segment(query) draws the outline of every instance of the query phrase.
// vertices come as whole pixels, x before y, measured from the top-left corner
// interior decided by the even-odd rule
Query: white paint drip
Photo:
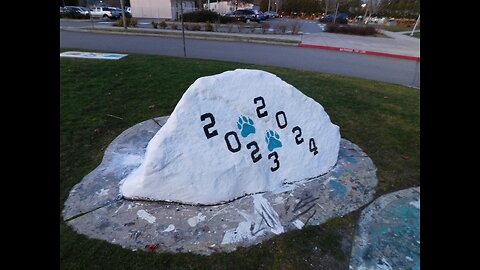
[[[191,227],[195,227],[199,222],[205,221],[206,217],[207,216],[202,215],[202,213],[198,213],[198,215],[190,218],[187,221],[188,223]]]
[[[253,195],[254,213],[250,214],[244,211],[238,211],[238,213],[246,220],[239,223],[236,229],[226,230],[221,244],[240,243],[238,242],[253,240],[268,233],[268,230],[275,234],[279,234],[284,232],[284,229],[280,222],[279,217],[277,213],[266,199],[261,194]]]
[[[301,220],[297,219],[294,221],[293,220],[293,224],[294,224],[296,228],[300,229],[304,227],[304,224]]]
[[[171,224],[162,232],[169,232],[175,230],[175,226],[172,224]]]
[[[145,220],[150,223],[154,223],[156,221],[156,217],[153,216],[144,210],[141,210],[137,211],[137,216]]]
[[[265,222],[267,222],[273,233],[278,234],[283,233],[284,229],[280,222],[278,214],[272,207],[269,203],[262,195],[263,194],[257,194],[252,196],[254,200],[254,208],[257,213],[265,219]]]

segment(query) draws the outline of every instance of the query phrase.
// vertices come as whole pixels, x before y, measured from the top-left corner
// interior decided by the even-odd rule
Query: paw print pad
[[[278,148],[282,147],[282,143],[281,143],[279,134],[277,132],[270,130],[266,132],[266,136],[265,139],[268,145],[268,150],[271,151],[276,148]]]
[[[256,130],[255,129],[253,120],[247,117],[243,116],[240,116],[237,123],[238,130],[240,128],[242,137],[246,137],[250,134],[254,134]]]

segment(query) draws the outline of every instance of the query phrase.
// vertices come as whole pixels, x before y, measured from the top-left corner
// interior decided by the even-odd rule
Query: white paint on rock
[[[279,188],[285,183],[292,183],[318,176],[327,173],[337,162],[340,138],[339,127],[333,124],[321,105],[275,75],[270,73],[258,70],[237,69],[216,75],[199,78],[186,91],[165,124],[151,140],[148,145],[143,163],[121,182],[120,191],[125,198],[179,202],[191,204],[216,204],[229,201],[245,195],[274,190]],[[237,125],[242,116],[252,120],[255,131],[244,137]],[[273,139],[266,134],[269,130],[277,133],[282,146],[269,150],[267,139]],[[246,148],[252,140],[256,142],[259,150],[256,155],[262,155],[261,159],[254,163],[251,155],[255,147]],[[291,131],[296,126],[301,128],[303,142],[297,146],[295,138],[300,133]],[[314,139],[318,154],[314,155],[309,148],[310,137]],[[280,167],[272,173],[271,168],[277,166],[274,156],[267,157],[273,152],[277,152]],[[215,118],[215,124],[209,127],[212,119],[208,117],[201,119],[208,112]],[[231,144],[231,148],[240,149],[236,152],[231,152],[227,146],[227,139]],[[216,131],[216,135],[207,139],[205,128],[210,134]],[[261,113],[266,111],[268,116],[258,117],[257,110]],[[236,141],[233,132],[237,134],[239,146]],[[253,101],[261,96],[263,101]],[[284,114],[287,120],[285,127]]]

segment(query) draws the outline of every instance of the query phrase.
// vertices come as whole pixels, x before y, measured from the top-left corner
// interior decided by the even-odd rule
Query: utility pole
[[[181,14],[182,30],[183,46],[184,53],[184,57],[186,57],[186,53],[185,40],[184,25],[183,8],[183,0],[180,0],[181,10]]]
[[[122,17],[124,29],[127,30],[127,28],[125,16],[125,12],[123,2],[123,0],[120,0],[120,2],[122,13]]]
[[[412,36],[413,36],[415,30],[417,26],[420,19],[420,13],[419,15],[413,29],[412,30],[411,34],[409,35]]]
[[[270,11],[270,0],[268,0],[268,10],[266,11]]]

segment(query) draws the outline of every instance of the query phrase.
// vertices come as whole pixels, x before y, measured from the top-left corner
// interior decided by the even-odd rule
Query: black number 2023
[[[203,127],[205,135],[206,135],[207,139],[209,139],[217,135],[219,135],[218,134],[217,130],[210,131],[209,129],[213,127],[215,124],[215,120],[214,116],[210,113],[206,113],[200,116],[201,121],[205,121],[206,119],[210,119],[210,123],[207,124]]]

